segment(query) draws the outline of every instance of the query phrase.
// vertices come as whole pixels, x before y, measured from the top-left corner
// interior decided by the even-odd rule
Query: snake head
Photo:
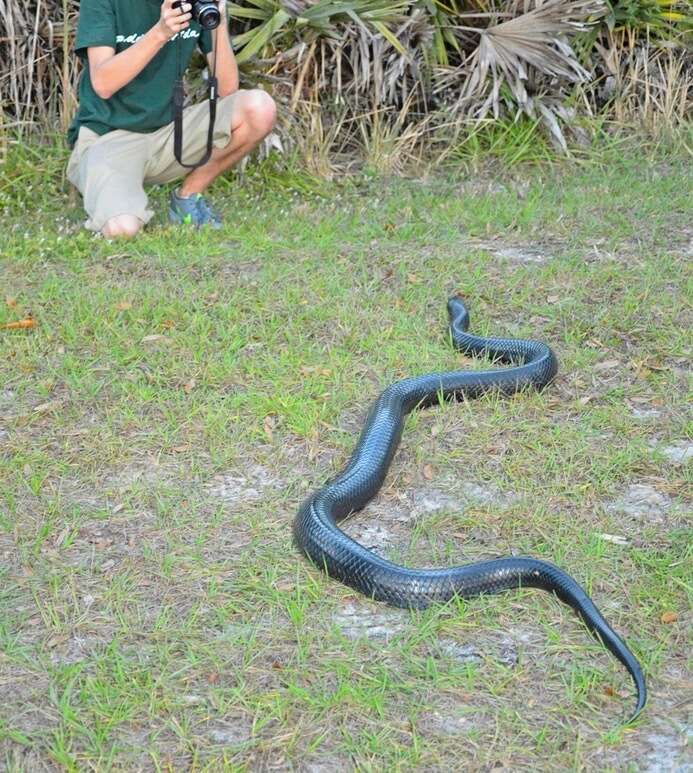
[[[450,323],[450,327],[458,330],[465,331],[468,329],[470,321],[468,311],[460,293],[457,293],[448,299],[448,311]]]

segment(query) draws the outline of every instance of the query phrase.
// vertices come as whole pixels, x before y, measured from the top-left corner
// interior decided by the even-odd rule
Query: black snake
[[[556,358],[549,346],[537,341],[500,338],[484,338],[467,333],[469,317],[462,300],[456,296],[447,301],[453,347],[469,355],[486,356],[513,366],[489,371],[457,371],[426,374],[398,381],[388,386],[372,405],[357,445],[346,467],[302,504],[294,523],[294,538],[299,548],[319,567],[335,578],[372,598],[397,607],[422,608],[436,602],[445,602],[456,596],[464,598],[521,587],[536,587],[554,593],[581,616],[591,631],[628,670],[637,688],[637,705],[628,722],[638,717],[646,702],[646,685],[641,667],[624,642],[608,624],[592,601],[576,581],[554,565],[529,557],[510,557],[484,561],[459,567],[436,569],[410,569],[396,565],[374,554],[344,534],[336,524],[350,514],[363,508],[378,493],[400,441],[405,417],[411,410],[439,403],[441,399],[474,398],[492,390],[508,396],[525,388],[541,389],[553,379],[557,370]]]

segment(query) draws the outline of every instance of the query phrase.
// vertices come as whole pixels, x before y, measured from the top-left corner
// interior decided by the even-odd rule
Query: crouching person
[[[82,194],[87,217],[86,227],[107,237],[134,237],[153,215],[143,185],[162,184],[183,178],[181,185],[170,194],[169,221],[220,228],[221,220],[203,194],[209,184],[251,152],[273,128],[277,109],[271,97],[263,90],[239,90],[237,65],[231,47],[226,16],[226,0],[217,3],[221,22],[213,29],[202,28],[206,17],[192,14],[192,0],[81,0],[75,48],[85,65],[79,86],[79,105],[67,137],[72,150],[66,175]],[[211,72],[215,55],[219,97],[211,158],[191,171],[175,159],[172,102],[175,81],[188,64],[197,45],[207,57]],[[183,162],[189,164],[203,157],[207,148],[209,117],[207,102],[183,110]],[[194,8],[207,7],[216,19],[216,3],[207,2]]]

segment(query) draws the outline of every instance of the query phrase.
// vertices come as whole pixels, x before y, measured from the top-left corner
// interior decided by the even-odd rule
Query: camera
[[[218,27],[221,22],[221,17],[216,0],[187,0],[192,6],[191,12],[193,20],[197,21],[203,29],[212,30]],[[179,0],[172,5],[173,8],[179,8],[184,0]]]

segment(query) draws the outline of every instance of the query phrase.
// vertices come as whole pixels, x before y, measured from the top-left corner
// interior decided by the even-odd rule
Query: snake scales
[[[336,525],[340,520],[364,507],[380,489],[400,441],[405,417],[411,410],[438,403],[440,399],[474,398],[492,390],[509,395],[526,388],[543,389],[554,377],[557,370],[556,357],[548,346],[538,341],[500,338],[485,338],[468,333],[469,316],[462,300],[456,296],[448,301],[450,332],[454,347],[468,355],[485,355],[512,367],[485,371],[457,371],[425,374],[393,383],[382,392],[371,407],[357,445],[346,467],[302,504],[294,522],[294,536],[297,546],[316,564],[330,575],[371,598],[404,608],[423,608],[435,602],[445,602],[456,596],[465,598],[521,587],[536,587],[553,593],[581,616],[590,630],[625,667],[633,679],[637,692],[637,704],[628,722],[638,717],[646,702],[646,685],[641,667],[624,642],[609,625],[580,585],[566,573],[552,564],[529,557],[507,557],[444,569],[410,569],[396,565],[374,554],[344,534]]]

